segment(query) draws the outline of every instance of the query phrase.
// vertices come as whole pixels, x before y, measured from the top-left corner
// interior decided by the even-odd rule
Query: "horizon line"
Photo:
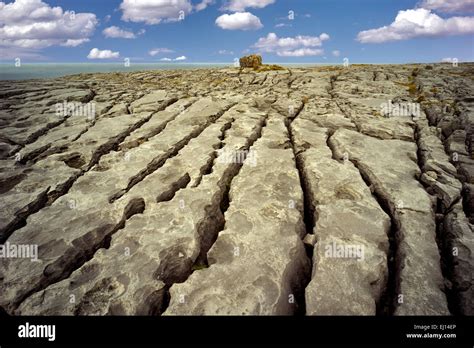
[[[150,64],[167,64],[171,65],[175,64],[177,65],[194,64],[199,65],[197,64],[210,65],[214,64],[225,65],[233,65],[233,62],[168,62],[152,61],[150,62],[131,62],[131,65]],[[415,64],[451,64],[451,62],[435,61],[429,62],[375,62],[377,63],[369,62],[350,62],[349,65],[357,64],[380,65],[392,65]],[[123,65],[123,62],[113,61],[108,62],[22,62],[22,65],[49,64],[114,64],[118,64]],[[262,64],[299,65],[307,65],[311,64],[320,65],[343,65],[343,62],[269,62]],[[0,61],[0,65],[14,65],[14,63],[10,62]],[[474,63],[474,59],[473,61],[459,61],[458,64],[469,63]]]

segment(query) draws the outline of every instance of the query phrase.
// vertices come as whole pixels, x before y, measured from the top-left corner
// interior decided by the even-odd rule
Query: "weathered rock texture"
[[[250,56],[245,56],[240,58],[239,61],[241,69],[242,68],[255,68],[253,69],[260,67],[262,64],[262,57],[259,55],[248,55]]]
[[[25,315],[381,315],[474,315],[474,161],[472,154],[474,110],[474,64],[426,65],[332,67],[259,71],[222,69],[78,75],[41,81],[1,82],[0,139],[0,208],[0,244],[38,246],[38,262],[28,258],[0,257],[0,308],[10,314]],[[240,64],[255,68],[262,60],[249,59]]]

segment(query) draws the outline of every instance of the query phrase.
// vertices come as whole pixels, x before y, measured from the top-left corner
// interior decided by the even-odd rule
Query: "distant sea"
[[[0,63],[0,80],[15,80],[36,79],[51,78],[82,73],[96,73],[119,72],[124,72],[150,70],[163,70],[186,69],[213,68],[233,67],[233,63],[134,63],[132,62],[129,67],[125,67],[123,63],[22,63],[20,67],[16,67],[13,63]],[[313,66],[322,64],[280,64],[287,66]]]
[[[125,67],[123,63],[29,63],[22,63],[20,67],[16,67],[13,63],[8,64],[2,63],[0,66],[0,80],[14,80],[37,79],[58,77],[75,74],[88,73],[125,72],[147,70],[161,70],[184,69],[188,69],[207,68],[232,66],[232,63],[225,63],[221,64],[217,63],[212,64],[198,63],[200,64],[177,63],[131,63],[129,67]]]

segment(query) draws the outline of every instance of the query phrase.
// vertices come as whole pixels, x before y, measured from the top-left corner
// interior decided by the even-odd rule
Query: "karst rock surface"
[[[261,72],[231,68],[74,75],[55,79],[30,81],[1,81],[0,140],[0,245],[38,247],[38,260],[22,257],[0,257],[0,309],[11,315],[474,315],[474,161],[472,154],[474,111],[474,64],[435,64],[427,65],[360,65],[289,69]]]

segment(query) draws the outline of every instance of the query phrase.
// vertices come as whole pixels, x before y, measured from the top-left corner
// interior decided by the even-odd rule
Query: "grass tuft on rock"
[[[255,68],[254,67],[254,71],[259,72],[272,71],[283,70],[287,70],[283,67],[275,64],[263,64],[259,66]]]

